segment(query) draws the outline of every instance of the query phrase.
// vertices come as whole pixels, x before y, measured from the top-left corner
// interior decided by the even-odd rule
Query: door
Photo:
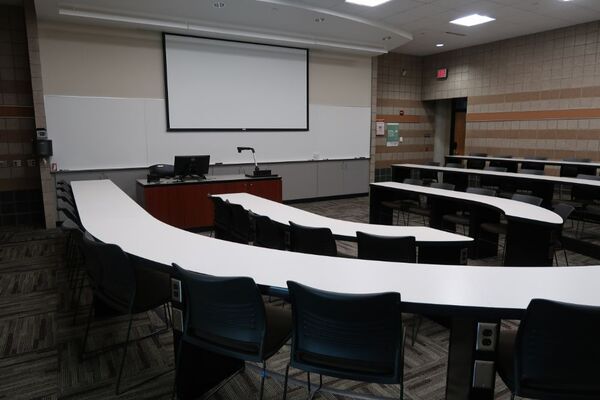
[[[454,134],[455,146],[455,155],[464,155],[465,147],[466,123],[466,111],[460,111],[455,113],[454,118]]]

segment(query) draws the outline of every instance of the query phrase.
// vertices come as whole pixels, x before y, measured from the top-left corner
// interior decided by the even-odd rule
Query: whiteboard
[[[168,107],[168,130],[305,130],[308,126],[308,50],[296,48],[168,34],[164,34],[165,71]]]
[[[371,107],[351,107],[314,104],[309,105],[310,131],[294,132],[221,132],[217,131],[172,133],[166,131],[166,107],[164,99],[115,98],[45,95],[45,100],[48,136],[53,140],[54,154],[52,161],[62,170],[108,169],[121,168],[143,168],[156,163],[172,163],[175,155],[196,154],[211,154],[211,164],[219,163],[228,164],[253,162],[248,152],[237,154],[236,146],[255,147],[258,162],[277,162],[337,159],[368,158],[370,153],[370,127]]]

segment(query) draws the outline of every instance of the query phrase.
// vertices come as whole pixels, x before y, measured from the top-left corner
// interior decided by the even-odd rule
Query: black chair
[[[273,249],[284,250],[286,249],[286,231],[282,225],[271,220],[269,217],[252,214],[252,218],[254,221],[255,238],[253,244],[256,246],[264,247]]]
[[[317,373],[320,377],[320,384],[312,395],[324,389],[322,383],[322,375],[345,379],[384,384],[400,384],[400,400],[403,396],[404,340],[405,336],[402,324],[400,293],[364,294],[360,295],[335,293],[315,289],[288,280],[289,295],[292,308],[293,330],[290,364],[286,368],[283,400],[287,395],[287,386],[290,366],[307,372],[310,392],[310,373]]]
[[[75,207],[62,199],[58,198],[57,201],[57,210],[65,216],[66,218],[62,218],[58,221],[61,223],[67,218],[74,221],[77,225],[81,227],[81,222],[77,211]]]
[[[85,258],[85,267],[93,294],[94,303],[90,308],[87,319],[80,360],[85,359],[86,355],[96,354],[121,347],[123,351],[118,372],[115,391],[117,395],[121,393],[120,386],[127,352],[131,339],[133,315],[149,311],[163,306],[166,327],[132,340],[138,341],[168,332],[171,326],[169,312],[167,305],[170,300],[170,282],[168,274],[139,266],[135,266],[129,256],[122,251],[120,247],[114,244],[107,244],[96,241],[87,233],[83,238],[83,246]],[[125,342],[87,352],[86,347],[93,314],[98,302],[117,315],[128,315],[128,325]],[[170,369],[141,382],[147,382],[170,371]]]
[[[600,357],[600,345],[594,333],[600,331],[600,307],[584,306],[534,298],[530,303],[517,331],[502,330],[499,337],[498,354],[498,373],[512,394],[511,398],[518,396],[534,399],[553,400],[591,400],[600,398],[600,381],[598,377],[598,361]]]
[[[83,282],[84,277],[82,273],[84,265],[83,248],[82,250],[84,231],[75,222],[70,219],[65,217],[65,219],[60,226],[61,231],[65,233],[66,237],[65,256],[66,265],[68,272],[67,276],[68,286],[72,289],[70,305],[73,306],[76,294],[82,290]],[[76,317],[77,305],[79,304],[75,304],[74,318]]]
[[[518,172],[522,174],[537,175],[545,175],[544,170],[545,169],[529,169],[521,168]]]
[[[296,252],[328,256],[337,256],[337,246],[333,234],[329,228],[321,227],[309,227],[297,224],[290,221],[290,250]]]
[[[213,196],[211,198],[213,202],[214,208],[214,236],[219,239],[226,240],[231,240],[232,236],[231,232],[233,225],[233,220],[232,211],[230,207],[229,208],[229,203],[219,197]]]
[[[576,232],[578,235],[584,231],[586,222],[596,223],[600,222],[600,210],[598,200],[598,190],[593,187],[588,187],[581,185],[574,185],[571,190],[572,198],[568,203],[575,207],[575,211],[573,215],[573,219],[578,220],[577,225]],[[600,181],[600,176],[587,174],[578,174],[576,178],[581,179]]]
[[[433,183],[438,181],[438,171],[432,170],[419,170],[419,179],[423,180],[423,185],[427,186]],[[432,166],[439,166],[440,164],[439,162],[429,161],[431,162],[426,162],[425,165]]]
[[[408,211],[411,206],[420,206],[420,196],[416,193],[406,193],[404,198],[396,200],[390,201],[383,201],[381,204],[385,207],[392,209],[392,212],[397,212],[396,223],[397,225],[401,215],[405,226],[409,224],[409,218]],[[419,186],[423,186],[423,181],[420,179],[409,178],[405,178],[402,183],[414,185]]]
[[[523,161],[521,164],[521,170],[539,170],[544,171],[545,167],[545,164],[540,162],[533,162]],[[525,156],[527,157],[523,157],[527,160],[538,160],[540,161],[547,160],[547,157],[535,156]]]
[[[230,240],[239,243],[244,244],[248,244],[251,240],[251,228],[249,212],[242,207],[241,205],[237,204],[228,203],[230,210],[232,219],[232,223],[230,233]]]
[[[509,172],[517,172],[517,169],[518,163],[514,162],[515,161],[497,160],[490,160],[489,167],[501,167],[505,168]],[[510,155],[497,155],[492,157],[496,158],[510,159],[514,156]]]
[[[463,164],[461,163],[447,163],[446,162],[445,167],[450,168],[465,168]]]
[[[563,225],[562,223],[561,228],[553,242],[554,256],[557,267],[558,265],[558,261],[557,252],[561,250],[563,251],[566,266],[569,266],[567,254],[566,250],[562,243],[562,230],[566,222],[571,215],[575,210],[575,208],[568,204],[561,203],[554,206],[554,212],[560,216],[563,220]]]
[[[506,235],[507,231],[507,223],[503,222],[497,222],[499,223],[491,222],[487,222],[480,225],[481,230],[491,233],[502,235]],[[519,201],[537,206],[541,206],[543,199],[535,196],[517,193],[514,193],[511,198],[512,200]],[[505,246],[502,246],[505,252]]]
[[[416,242],[415,237],[410,236],[406,237],[392,237],[369,234],[358,231],[356,233],[358,253],[358,258],[363,259],[384,261],[416,263]]]
[[[426,218],[431,218],[431,208],[429,204],[428,205],[428,200],[426,196],[421,196],[419,206],[415,206],[409,207],[408,212],[414,214],[421,216],[423,221],[423,225],[426,225]],[[455,185],[450,183],[441,183],[435,182],[430,185],[430,187],[438,189],[448,190],[452,191],[455,189]]]
[[[484,159],[467,159],[467,168],[470,169],[484,169],[486,165],[486,160]],[[470,156],[477,157],[487,157],[487,153],[471,153]]]
[[[579,165],[563,164],[560,167],[559,176],[564,177],[577,177],[577,175],[581,173],[590,172],[587,168],[583,168]],[[588,163],[592,161],[590,158],[569,157],[562,160],[567,162],[582,163]],[[563,192],[571,186],[562,183],[559,188],[559,196],[562,200]]]
[[[260,400],[263,396],[267,359],[273,355],[287,342],[291,335],[292,320],[291,313],[286,309],[265,304],[258,288],[253,280],[247,277],[218,277],[186,271],[173,263],[177,276],[181,279],[183,291],[183,300],[186,307],[181,343],[178,348],[176,371],[176,382],[180,371],[181,350],[184,343],[201,348],[214,353],[246,361],[262,363]]]
[[[469,211],[465,210],[461,210],[456,213],[452,214],[446,214],[442,216],[442,220],[462,227],[464,235],[468,234],[466,227],[470,226],[470,215]],[[467,193],[477,194],[480,195],[495,196],[496,192],[492,189],[481,188],[477,187],[468,187],[466,190]]]
[[[491,175],[482,175],[480,179],[481,185],[482,187],[492,189],[497,193],[501,190],[501,185],[500,183],[502,180],[495,176]],[[484,168],[484,170],[492,172],[507,172],[507,168],[499,166],[493,166],[490,162],[490,166]]]

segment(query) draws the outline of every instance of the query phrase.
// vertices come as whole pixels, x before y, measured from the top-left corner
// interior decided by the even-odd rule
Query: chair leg
[[[284,380],[283,395],[283,400],[286,400],[287,394],[287,389],[289,373],[290,366],[291,365],[287,364],[285,372]]]
[[[416,321],[413,323],[411,339],[411,347],[414,347],[415,341],[418,334],[418,332],[422,323],[422,317],[423,316],[419,315],[415,317]]]
[[[91,303],[90,308],[87,320],[84,336],[82,347],[80,354],[79,360],[82,361],[84,357],[87,341],[88,336],[91,323],[92,313],[93,313],[94,305],[92,304]]]
[[[122,374],[125,362],[130,336],[132,324],[133,315],[134,314],[130,313],[129,318],[127,334],[125,342],[123,346],[123,353],[120,365],[119,373],[117,379],[115,394],[118,395],[120,394],[120,386]]]
[[[569,265],[567,254],[566,248],[565,250],[563,247],[563,251],[565,259],[566,266],[568,267]]]
[[[263,398],[264,391],[264,387],[266,375],[266,361],[263,361],[263,367],[261,373],[261,380],[260,389],[259,400],[262,400]]]
[[[554,259],[557,267],[558,265],[559,267],[558,257],[557,259],[556,249],[554,252]]]
[[[311,383],[310,376],[310,372],[307,372],[307,384],[309,395],[311,391]]]

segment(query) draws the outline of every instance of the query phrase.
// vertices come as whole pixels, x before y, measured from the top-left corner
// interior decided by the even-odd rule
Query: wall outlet
[[[399,136],[399,143],[403,143],[403,137],[401,136]]]
[[[171,278],[171,300],[175,302],[182,303],[182,290],[181,281],[177,279]]]
[[[13,160],[12,163],[12,167],[19,168],[17,167],[22,167],[22,160]]]
[[[28,167],[35,167],[36,165],[36,160],[34,159],[28,159],[27,162]]]
[[[495,351],[497,339],[498,325],[497,323],[478,323],[477,328],[477,332],[476,351]]]

